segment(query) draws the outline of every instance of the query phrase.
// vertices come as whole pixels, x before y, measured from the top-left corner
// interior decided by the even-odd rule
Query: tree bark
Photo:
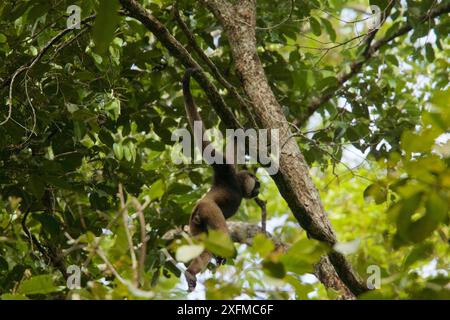
[[[264,232],[262,228],[256,224],[252,224],[238,221],[227,221],[227,224],[232,241],[238,243],[247,245],[252,247],[254,237],[258,234],[264,234],[268,238],[272,240],[274,244],[276,249],[285,252],[289,249],[289,245],[281,241],[268,232]],[[181,228],[169,230],[162,238],[164,240],[172,240],[180,236],[184,232],[190,234],[189,226],[184,226],[183,230]]]
[[[252,107],[260,128],[279,129],[281,150],[280,154],[279,171],[273,178],[282,196],[287,202],[295,217],[308,234],[308,236],[333,246],[337,240],[322,204],[319,193],[314,184],[310,175],[308,166],[296,142],[292,137],[290,126],[269,84],[257,52],[256,41],[256,0],[240,0],[232,4],[225,0],[202,0],[221,23],[227,36],[232,52],[237,72],[245,92],[252,102]],[[348,297],[348,289],[356,296],[368,290],[366,286],[353,271],[350,265],[342,254],[332,251],[326,259],[322,259],[317,266],[319,273],[329,274],[333,267],[339,277],[331,281],[325,281],[328,285],[332,284],[334,288]]]
[[[280,145],[283,146],[280,157],[280,171],[272,177],[277,185],[280,193],[287,202],[295,217],[310,237],[331,245],[336,244],[336,237],[322,205],[319,194],[309,174],[309,168],[295,141],[291,137],[289,125],[269,85],[256,49],[255,26],[256,21],[255,2],[248,0],[238,0],[234,6],[226,1],[212,1],[202,0],[221,22],[229,39],[236,65],[237,71],[244,89],[250,100],[260,128],[274,129],[278,128],[280,132]],[[327,274],[327,278],[318,276],[325,286],[330,286],[341,293],[343,298],[350,299],[368,289],[354,272],[344,256],[336,252],[331,252],[328,259],[323,259],[318,263],[317,267],[321,274]],[[181,44],[175,39],[161,22],[135,0],[119,0],[128,15],[142,22],[171,53],[176,58],[187,68],[196,68],[202,70],[199,64],[195,61]],[[194,76],[207,95],[217,113],[226,126],[230,128],[238,128],[238,123],[229,110],[215,87],[203,72],[197,72]]]

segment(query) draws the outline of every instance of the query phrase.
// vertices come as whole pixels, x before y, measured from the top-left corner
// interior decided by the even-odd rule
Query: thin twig
[[[102,259],[109,269],[120,282],[127,287],[130,292],[134,295],[140,297],[150,299],[154,297],[155,296],[154,292],[150,291],[145,291],[138,288],[127,280],[122,277],[107,258],[105,254],[102,249],[98,247],[95,251],[100,258]]]
[[[259,30],[272,30],[279,27],[290,20],[292,16],[294,9],[295,0],[291,0],[291,4],[290,11],[288,15],[285,19],[278,23],[272,26],[266,27],[260,27],[256,26],[256,29]]]
[[[146,234],[146,224],[144,214],[143,212],[148,205],[150,204],[150,200],[148,198],[146,201],[142,206],[136,199],[132,199],[133,203],[137,211],[138,217],[139,217],[141,242],[139,258],[138,277],[138,285],[142,279],[144,272],[145,263],[147,247],[147,242],[148,240]]]
[[[267,232],[266,230],[267,212],[266,206],[267,202],[259,198],[255,198],[255,201],[257,204],[261,209],[261,227],[263,232],[265,233]]]
[[[237,100],[239,104],[243,107],[246,113],[252,120],[254,126],[256,126],[256,121],[249,107],[249,103],[242,97],[234,86],[225,79],[221,72],[211,59],[204,52],[197,43],[197,42],[193,34],[189,29],[187,25],[182,18],[179,11],[178,4],[178,0],[175,0],[173,8],[174,15],[177,22],[183,32],[187,38],[189,44],[194,50],[198,55],[206,64],[217,81],[226,88],[231,96]]]
[[[88,31],[90,30],[91,26],[92,25],[86,25],[83,29],[68,41],[63,43],[55,49],[55,52],[51,55],[50,60],[53,60],[60,51],[66,47],[71,45],[73,42],[77,40],[82,36]]]
[[[341,73],[337,76],[338,83],[334,89],[327,93],[313,99],[311,103],[308,105],[306,115],[299,120],[302,122],[309,118],[313,113],[335,96],[345,83],[359,72],[367,61],[383,46],[395,39],[406,34],[414,28],[410,23],[406,23],[390,36],[387,36],[373,43],[369,48],[365,50],[365,55],[364,55],[356,61],[352,62],[350,66],[350,71]],[[443,14],[450,12],[450,4],[443,4],[445,5],[438,6],[430,10],[419,19],[419,21],[425,21],[429,19],[435,18]]]
[[[119,210],[113,218],[108,224],[105,229],[109,230],[112,226],[123,213],[123,211],[127,210],[128,208],[128,203],[127,205],[126,203],[125,208]],[[94,254],[92,253],[90,254],[89,254],[85,261],[83,263],[83,267],[86,268],[92,258]],[[100,237],[96,237],[96,238],[93,245],[94,251],[100,244],[102,238]],[[80,217],[81,215],[81,210],[79,207],[80,211]]]
[[[35,236],[28,228],[26,224],[27,219],[30,213],[30,208],[28,208],[23,217],[21,222],[23,231],[24,231],[30,241],[31,251],[34,251],[33,246],[34,244],[38,250],[47,260],[49,262],[62,273],[63,276],[66,277],[66,269],[60,258],[58,256],[54,256],[52,253],[45,249],[39,241]]]
[[[123,189],[121,184],[119,184],[119,187],[118,196],[120,200],[122,212],[122,219],[124,227],[124,231],[126,235],[128,243],[130,254],[132,264],[133,278],[133,282],[136,287],[138,284],[138,268],[136,254],[134,250],[134,246],[131,234],[129,230],[128,218],[129,218],[128,212],[124,199]]]
[[[143,23],[146,28],[153,33],[158,40],[169,50],[170,54],[177,58],[186,68],[191,68],[201,70],[201,72],[196,72],[193,76],[202,88],[209,99],[215,111],[222,121],[226,124],[228,128],[243,128],[220,94],[215,86],[208,78],[200,65],[176,38],[171,33],[166,26],[135,0],[119,0],[123,8],[128,16],[134,18]]]
[[[70,28],[66,28],[51,39],[33,59],[27,63],[18,68],[10,78],[5,80],[0,86],[0,90],[4,87],[9,84],[9,97],[7,102],[8,106],[8,114],[5,120],[0,123],[0,126],[8,122],[11,117],[12,113],[13,105],[13,88],[16,77],[26,70],[30,70],[45,54],[51,47],[67,34],[71,32],[76,29]],[[84,24],[94,19],[96,15],[92,15],[82,20],[80,23]]]

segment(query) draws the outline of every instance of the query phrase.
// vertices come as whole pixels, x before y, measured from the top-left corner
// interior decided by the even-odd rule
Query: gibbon
[[[237,211],[243,198],[249,199],[258,196],[260,187],[260,183],[255,175],[245,170],[241,171],[237,171],[234,165],[227,163],[225,155],[219,155],[224,159],[223,164],[212,163],[211,165],[214,171],[213,181],[211,189],[201,198],[194,208],[189,221],[190,233],[194,237],[202,233],[207,233],[209,229],[221,231],[228,234],[226,219],[234,215]],[[193,99],[190,89],[190,79],[192,74],[199,70],[194,69],[188,69],[183,78],[183,92],[188,121],[192,131],[194,131],[194,121],[202,121],[199,113]],[[188,285],[188,291],[193,291],[196,286],[196,275],[204,269],[212,258],[212,254],[205,249],[198,257],[191,261],[185,273],[185,275]],[[202,139],[201,151],[203,152],[211,143]],[[224,260],[220,257],[215,258],[219,264]],[[213,149],[212,153],[217,158],[217,151]]]

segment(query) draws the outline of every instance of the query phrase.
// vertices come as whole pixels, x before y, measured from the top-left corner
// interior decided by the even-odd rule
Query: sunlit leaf
[[[176,252],[176,260],[179,261],[184,262],[188,262],[193,259],[197,257],[202,253],[204,249],[203,245],[183,245],[178,248]]]
[[[262,234],[258,234],[254,237],[252,247],[256,252],[258,252],[261,257],[265,257],[272,252],[275,248],[275,247],[272,241]]]
[[[227,258],[233,258],[236,254],[236,250],[232,241],[228,234],[220,231],[212,230],[208,230],[208,234],[204,242],[205,248],[217,256]]]
[[[315,36],[320,36],[321,34],[321,27],[319,22],[314,17],[310,17],[309,22],[310,22],[310,26],[312,31]]]
[[[53,292],[60,291],[61,287],[56,286],[53,281],[53,275],[39,275],[23,281],[20,285],[18,289],[18,293],[27,295],[40,294],[47,294]]]

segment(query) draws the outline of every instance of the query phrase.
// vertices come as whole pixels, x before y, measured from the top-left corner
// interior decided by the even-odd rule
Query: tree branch
[[[339,83],[331,90],[325,94],[319,97],[317,97],[311,102],[307,108],[306,115],[299,122],[303,122],[306,120],[315,112],[326,103],[335,96],[335,95],[343,86],[346,82],[360,72],[365,63],[382,47],[397,38],[406,34],[414,28],[410,23],[406,23],[401,27],[396,32],[377,41],[372,44],[371,43],[373,39],[369,38],[370,40],[369,44],[358,61],[354,61],[350,66],[350,71],[340,73],[337,78]],[[419,20],[424,21],[435,18],[446,13],[450,13],[450,4],[445,4],[432,9],[427,13],[422,16]]]
[[[316,188],[309,173],[309,168],[295,140],[290,138],[291,134],[290,127],[274,94],[269,84],[257,52],[256,41],[256,3],[252,0],[242,0],[232,4],[225,0],[201,0],[223,25],[228,40],[230,45],[238,75],[241,80],[245,92],[252,102],[253,109],[261,128],[279,129],[280,143],[283,147],[281,151],[279,162],[279,172],[272,176],[281,194],[288,204],[295,217],[310,237],[328,244],[332,246],[338,241],[321,202],[319,193]],[[335,283],[339,285],[336,289],[343,293],[349,289],[355,296],[369,289],[366,286],[353,271],[350,265],[342,255],[335,252],[317,266],[325,271],[334,267],[339,277]]]
[[[192,57],[184,47],[169,31],[163,24],[140,4],[135,0],[120,0],[121,5],[127,12],[128,16],[134,18],[143,23],[145,27],[155,35],[155,36],[170,53],[170,54],[176,58],[187,68],[192,68],[200,70],[200,72],[196,72],[192,75],[202,88],[203,89],[219,117],[225,124],[228,128],[242,128],[238,121],[225,102],[215,86],[211,82],[200,65]]]
[[[389,4],[383,12],[383,15],[382,20],[378,26],[374,29],[370,31],[365,42],[366,47],[362,55],[364,56],[364,57],[368,55],[373,41],[374,40],[377,33],[386,20],[389,15],[390,15],[393,8],[396,2],[396,0],[390,0]]]
[[[66,28],[50,40],[41,50],[35,57],[25,64],[20,67],[0,85],[0,90],[9,85],[8,112],[7,116],[1,123],[0,121],[0,126],[8,122],[11,117],[12,113],[13,105],[13,88],[15,79],[22,73],[31,69],[45,54],[50,48],[67,34],[77,29],[70,28]],[[80,24],[84,24],[94,19],[96,15],[92,15],[82,20]]]
[[[280,129],[280,138],[289,140],[281,151],[280,162],[280,172],[273,177],[282,195],[286,200],[294,215],[310,237],[333,245],[336,241],[336,237],[323,209],[318,192],[309,174],[309,169],[295,141],[289,138],[290,134],[290,128],[274,95],[269,86],[256,50],[255,26],[256,22],[254,0],[241,0],[234,6],[227,1],[216,1],[203,1],[222,23],[229,39],[236,68],[244,89],[252,104],[253,112],[256,116],[259,125],[264,128]],[[200,66],[187,51],[170,33],[164,25],[134,0],[119,0],[123,7],[128,11],[128,15],[142,22],[169,51],[171,55],[178,59],[185,67],[202,70]],[[195,78],[208,96],[220,118],[228,128],[238,128],[239,124],[227,107],[216,89],[203,72],[197,72]],[[344,263],[340,268],[336,268],[337,272],[341,271],[351,275],[343,276],[339,275],[341,279],[351,279],[356,280],[347,284],[354,294],[358,294],[367,289],[353,272],[348,263]],[[337,282],[344,288],[345,286],[338,278]],[[343,261],[333,260],[337,263]]]
[[[276,249],[281,249],[284,253],[289,249],[290,245],[283,242],[269,233],[264,231],[260,226],[253,224],[243,222],[233,221],[227,221],[227,225],[230,233],[230,236],[233,242],[244,244],[252,246],[254,237],[258,234],[263,234],[274,242]],[[161,238],[168,241],[173,240],[178,237],[182,235],[182,233],[189,233],[189,226],[185,226],[183,229],[179,228],[170,230]]]
[[[266,227],[267,213],[267,209],[266,207],[267,201],[265,201],[259,198],[255,198],[255,201],[257,204],[261,209],[261,227],[263,232],[266,232]]]
[[[148,198],[142,206],[137,200],[133,198],[132,201],[136,209],[139,218],[140,230],[140,234],[141,240],[139,257],[138,280],[138,285],[142,281],[142,277],[144,273],[145,263],[147,251],[147,243],[148,239],[146,233],[146,224],[144,215],[144,211],[146,207],[150,204],[150,200]]]
[[[227,81],[218,68],[214,63],[205,53],[200,47],[197,43],[195,38],[193,34],[189,29],[187,25],[182,18],[179,11],[178,4],[178,0],[174,2],[173,10],[175,18],[178,24],[188,40],[188,44],[192,47],[197,54],[206,64],[214,77],[222,86],[226,88],[231,96],[236,99],[239,104],[244,110],[247,116],[251,118],[256,125],[252,114],[250,111],[248,103],[244,99],[239,93],[233,85]]]
[[[291,246],[266,231],[261,227],[257,225],[243,222],[231,221],[227,221],[227,225],[229,230],[232,241],[238,243],[252,246],[254,237],[259,234],[263,234],[267,237],[272,240],[275,246],[275,250],[281,250],[281,252],[286,252]],[[318,280],[322,282],[327,288],[332,288],[341,293],[341,299],[348,299],[352,300],[356,298],[349,289],[343,284],[330,261],[328,256],[324,256],[315,267],[314,273]],[[189,227],[185,226],[184,228],[173,229],[167,232],[162,238],[167,241],[170,241],[182,236],[182,233],[189,233]],[[176,263],[174,260],[174,264],[176,267]]]
[[[315,267],[315,276],[324,284],[326,288],[332,288],[340,292],[340,299],[345,300],[354,300],[355,296],[342,282],[339,277],[333,265],[329,259],[329,256],[322,256],[319,262]]]

